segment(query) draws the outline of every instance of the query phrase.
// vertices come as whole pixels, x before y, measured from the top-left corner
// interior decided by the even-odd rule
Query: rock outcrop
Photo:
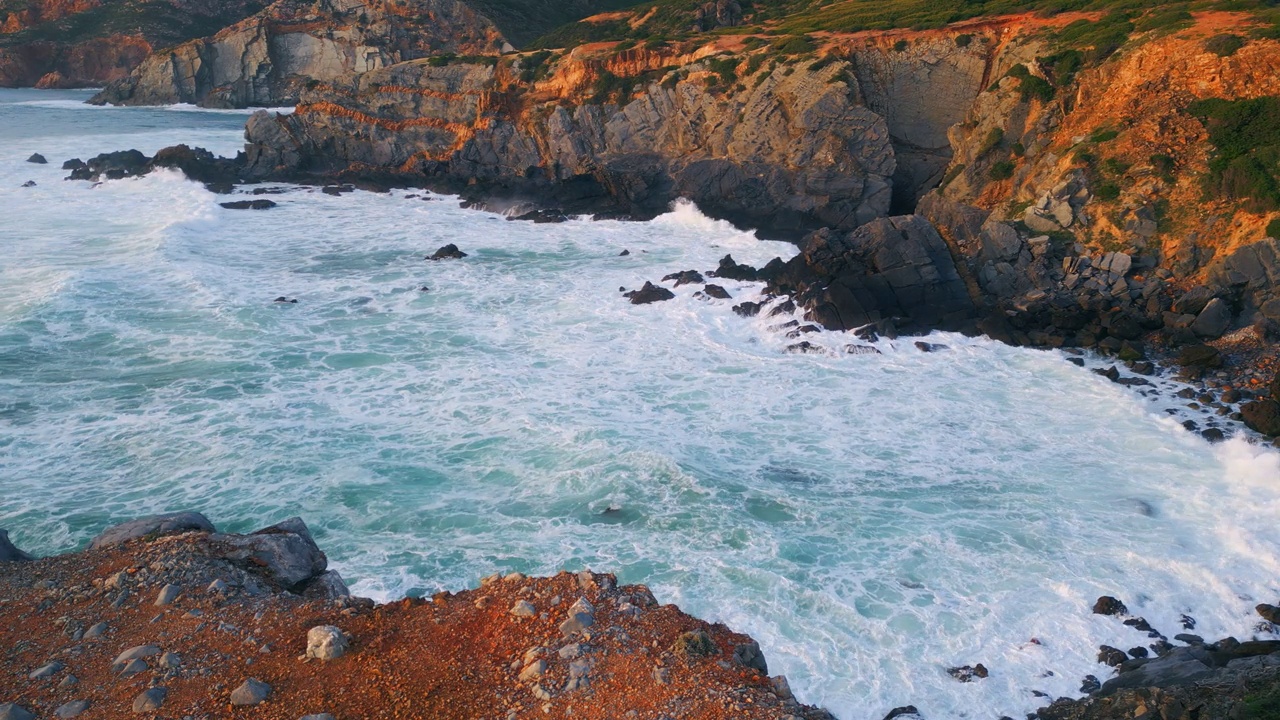
[[[95,104],[144,105],[187,103],[220,108],[294,105],[308,84],[333,82],[346,75],[363,73],[404,61],[439,54],[484,55],[500,53],[506,43],[494,25],[459,0],[279,0],[266,9],[208,38],[191,41],[152,55],[126,78],[114,82],[91,100]]]
[[[460,63],[444,67],[416,60],[366,73],[333,85],[306,90],[294,115],[255,114],[247,126],[248,176],[262,179],[341,174],[347,171],[384,174],[413,184],[432,184],[495,202],[533,199],[569,212],[615,212],[643,219],[666,211],[673,199],[689,198],[706,213],[776,236],[794,238],[823,225],[846,231],[887,213],[895,161],[884,120],[857,102],[856,84],[844,62],[814,69],[798,66],[760,78],[749,87],[727,92],[710,83],[700,64],[654,77],[633,94],[623,93],[615,103],[581,98],[569,105],[513,78],[513,67]],[[561,70],[563,76],[587,70],[570,66]],[[598,67],[586,69],[607,78]]]
[[[267,4],[262,0],[163,0],[141,3],[124,0],[0,0],[0,87],[33,87],[51,88],[96,87],[125,77],[156,48],[170,46],[227,26],[261,10]]]

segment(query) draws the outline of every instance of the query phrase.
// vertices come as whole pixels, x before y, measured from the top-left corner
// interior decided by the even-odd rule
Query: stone
[[[520,673],[518,677],[520,682],[530,682],[541,678],[545,673],[548,667],[546,661],[539,659],[527,665]]]
[[[1214,347],[1206,345],[1189,345],[1180,350],[1176,359],[1178,365],[1190,368],[1207,369],[1220,368],[1223,363],[1220,352]]]
[[[214,526],[204,515],[194,512],[181,512],[168,514],[149,516],[110,527],[92,540],[89,546],[90,550],[115,546],[133,539],[179,533],[188,531],[215,532]]]
[[[234,706],[250,706],[259,704],[267,700],[271,693],[271,688],[268,684],[253,678],[247,679],[230,694],[230,704]]]
[[[32,556],[20,550],[12,544],[6,530],[0,529],[0,562],[28,562],[34,560]]]
[[[681,657],[701,657],[713,655],[717,653],[716,645],[708,634],[702,630],[694,630],[679,635],[672,647],[672,652]]]
[[[517,617],[526,618],[536,617],[537,613],[536,609],[531,602],[521,600],[515,603],[510,610],[510,614]]]
[[[117,673],[124,669],[129,662],[136,660],[140,660],[157,655],[161,653],[161,648],[156,645],[141,645],[127,649],[119,654],[112,664],[112,670]]]
[[[119,674],[121,678],[125,678],[140,674],[150,669],[148,665],[143,659],[134,659],[129,661],[120,669]]]
[[[979,663],[972,666],[967,665],[948,669],[948,673],[957,680],[963,683],[973,682],[976,679],[986,679],[989,675],[989,671],[983,664]]]
[[[271,200],[259,198],[259,199],[225,202],[219,204],[222,208],[230,210],[265,210],[277,207],[277,203]]]
[[[1128,615],[1128,610],[1124,603],[1116,598],[1111,596],[1102,596],[1097,599],[1092,609],[1092,613],[1107,616],[1113,616]]]
[[[1113,667],[1118,667],[1128,659],[1127,654],[1123,651],[1107,645],[1101,645],[1097,657],[1098,662]]]
[[[181,588],[173,584],[166,584],[160,591],[154,603],[157,606],[166,606],[172,603],[178,597],[181,592]]]
[[[76,685],[79,681],[76,676],[69,674],[68,673],[58,685],[58,689],[68,689]]]
[[[219,578],[212,581],[206,589],[207,592],[221,594],[225,593],[229,590],[229,586],[227,582]]]
[[[717,299],[732,299],[732,296],[722,286],[714,284],[708,284],[704,286],[703,292],[709,297]]]
[[[559,627],[560,632],[567,637],[584,631],[594,625],[595,621],[592,614],[581,612],[572,612],[569,616]]]
[[[33,164],[48,164],[47,159],[42,155],[38,153],[34,153],[25,161]]]
[[[635,305],[651,304],[651,303],[670,300],[676,297],[669,289],[654,285],[650,282],[646,282],[642,288],[624,293],[624,297],[630,299],[631,303]]]
[[[325,625],[312,627],[307,634],[306,657],[326,661],[337,659],[346,654],[348,643],[345,633],[337,627]]]
[[[85,639],[95,639],[100,637],[106,633],[109,627],[107,622],[98,622],[86,630],[83,637]]]
[[[1244,423],[1251,429],[1264,435],[1275,437],[1280,435],[1280,403],[1275,400],[1259,400],[1243,404],[1240,409]]]
[[[1087,694],[1091,694],[1096,692],[1101,689],[1101,683],[1097,677],[1091,674],[1090,675],[1086,675],[1082,682],[1079,692]]]
[[[29,679],[46,679],[51,677],[66,667],[61,662],[55,661],[51,661],[32,671],[29,675]]]
[[[57,717],[66,720],[77,717],[84,712],[90,707],[90,703],[85,700],[78,700],[68,702],[58,707],[54,712]]]
[[[745,318],[754,317],[758,315],[762,308],[762,304],[754,302],[745,302],[734,306],[732,309],[735,314]]]
[[[448,259],[461,259],[469,256],[467,253],[463,252],[454,244],[450,243],[438,249],[426,259],[436,261]]]
[[[30,188],[37,187],[37,183],[33,180],[29,180],[24,182],[21,186],[23,188]]]
[[[758,280],[759,271],[752,267],[744,264],[737,263],[730,254],[721,259],[717,269],[709,273],[711,276],[733,280],[746,281],[754,281]]]
[[[1205,286],[1197,286],[1180,296],[1172,305],[1172,312],[1181,315],[1199,315],[1204,309],[1215,297],[1215,291]]]
[[[894,720],[899,717],[914,716],[919,717],[919,710],[913,705],[904,706],[895,708],[886,715],[883,720]]]
[[[210,538],[224,559],[253,566],[256,570],[289,590],[303,590],[309,581],[322,575],[327,570],[327,558],[315,543],[305,523],[301,518],[293,517],[275,525],[255,531],[249,535],[215,535]]]
[[[767,662],[757,641],[752,640],[751,642],[737,645],[734,649],[733,656],[733,661],[744,667],[757,670],[764,675],[768,675],[768,669]]]
[[[181,665],[181,658],[177,653],[171,652],[164,652],[159,659],[159,667],[170,669],[178,669]]]
[[[662,278],[663,282],[670,281],[674,281],[674,286],[677,287],[687,284],[701,284],[705,282],[703,276],[695,270],[687,270],[667,275]]]
[[[1230,327],[1233,318],[1231,310],[1227,303],[1217,297],[1208,302],[1192,323],[1190,327],[1198,336],[1210,339],[1216,339],[1222,336]]]
[[[321,713],[319,714],[311,714],[300,717],[300,720],[336,720],[334,715],[327,713]]]
[[[36,720],[36,715],[30,711],[23,707],[13,703],[4,703],[0,705],[0,720]]]
[[[167,688],[161,686],[157,686],[148,689],[136,696],[133,702],[132,709],[135,714],[140,714],[154,712],[160,709],[164,702],[167,696]]]

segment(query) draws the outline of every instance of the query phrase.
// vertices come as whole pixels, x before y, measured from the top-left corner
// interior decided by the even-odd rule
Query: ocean
[[[1066,362],[1067,355],[936,333],[941,352],[921,353],[910,339],[878,341],[879,354],[844,354],[842,332],[805,335],[830,354],[788,354],[787,315],[741,318],[730,306],[760,296],[759,284],[723,281],[733,300],[697,298],[698,285],[681,286],[672,301],[633,307],[618,292],[684,269],[710,270],[724,254],[754,265],[798,252],[791,244],[763,241],[682,203],[650,223],[590,220],[538,226],[460,207],[456,198],[409,191],[326,195],[317,189],[279,185],[271,211],[225,211],[220,197],[170,171],[102,184],[64,181],[63,160],[133,147],[148,153],[180,142],[231,155],[241,147],[245,114],[189,108],[95,108],[80,91],[0,91],[0,523],[24,550],[45,554],[75,550],[108,524],[160,511],[200,510],[226,531],[246,531],[300,514],[355,592],[383,600],[474,586],[493,571],[544,574],[587,567],[650,586],[660,601],[756,637],[774,673],[786,673],[800,701],[826,706],[842,720],[879,720],[892,707],[914,703],[930,719],[1020,716],[1059,696],[1078,696],[1083,675],[1108,676],[1095,657],[1099,643],[1128,648],[1148,643],[1143,634],[1089,611],[1098,595],[1115,595],[1171,638],[1190,615],[1205,638],[1255,636],[1254,604],[1280,600],[1280,454],[1236,438],[1214,446],[1182,427],[1168,397],[1146,398]],[[982,662],[991,672],[985,681],[958,683],[946,668]],[[451,242],[470,257],[432,263],[423,257]],[[38,151],[50,165],[24,162]]]

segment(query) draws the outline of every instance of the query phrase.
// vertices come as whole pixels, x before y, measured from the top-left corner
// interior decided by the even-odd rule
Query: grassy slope
[[[207,36],[260,10],[268,4],[265,0],[217,0],[201,5],[202,12],[192,12],[178,8],[166,0],[107,0],[99,7],[52,22],[42,23],[17,33],[0,35],[0,47],[10,47],[36,41],[58,41],[76,43],[117,34],[141,35],[157,47],[164,47],[197,37]],[[26,4],[20,0],[0,0],[0,19],[11,9],[19,9]]]
[[[509,40],[518,47],[523,47],[536,38],[558,27],[598,13],[621,9],[634,5],[636,0],[466,0],[469,5],[492,20]]]

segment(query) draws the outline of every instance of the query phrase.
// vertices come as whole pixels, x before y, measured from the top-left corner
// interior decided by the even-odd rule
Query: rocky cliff
[[[486,55],[499,53],[507,43],[492,23],[458,0],[278,0],[265,10],[208,38],[191,41],[152,55],[126,78],[115,81],[90,101],[96,104],[142,105],[188,103],[209,107],[281,106],[295,104],[307,83],[334,81],[346,75],[363,73],[408,60],[439,54]]]
[[[190,0],[0,0],[0,87],[95,87],[125,77],[157,47],[164,47],[216,31],[262,9],[266,3],[259,0],[218,0],[209,3]]]
[[[538,200],[567,212],[615,212],[643,218],[664,212],[678,196],[692,199],[707,212],[772,235],[794,237],[820,226],[850,229],[887,213],[895,161],[884,120],[858,102],[857,82],[844,62],[770,72],[761,67],[741,86],[725,89],[707,61],[635,50],[604,62],[584,56],[565,59],[546,80],[525,80],[527,68],[516,62],[439,66],[423,61],[402,64],[304,92],[296,113],[286,117],[255,115],[247,125],[249,177],[270,178],[339,174],[346,171],[383,174],[409,182],[455,188],[496,201]],[[618,82],[625,67],[631,67],[631,81]],[[731,58],[731,65],[746,68],[746,58]]]

